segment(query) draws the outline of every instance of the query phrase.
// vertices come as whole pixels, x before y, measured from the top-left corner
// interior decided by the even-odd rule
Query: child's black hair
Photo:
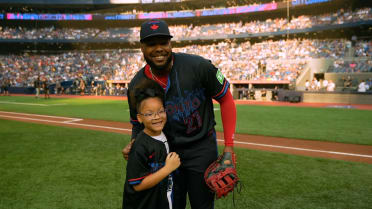
[[[137,112],[139,113],[140,111],[140,106],[142,102],[143,101],[148,98],[155,98],[153,97],[159,98],[162,102],[164,105],[164,100],[165,94],[164,90],[158,83],[153,80],[147,79],[142,79],[134,88],[134,89],[129,96],[131,101],[132,106],[136,107]]]

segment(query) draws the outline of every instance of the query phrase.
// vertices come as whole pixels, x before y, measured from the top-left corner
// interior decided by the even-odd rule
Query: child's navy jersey
[[[124,188],[123,209],[169,209],[169,203],[167,197],[168,183],[172,186],[172,182],[168,182],[168,178],[164,178],[159,184],[149,189],[137,192],[132,186],[140,184],[145,177],[154,173],[164,166],[167,155],[167,151],[164,143],[149,136],[142,131],[137,136],[130,152],[126,170],[127,174]]]

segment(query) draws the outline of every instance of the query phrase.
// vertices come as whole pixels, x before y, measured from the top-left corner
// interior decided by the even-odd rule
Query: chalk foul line
[[[79,118],[74,118],[59,116],[51,116],[47,115],[31,114],[26,113],[10,112],[0,111],[0,113],[7,114],[19,115],[24,116],[29,116],[33,117],[35,116],[49,118],[54,118],[63,119],[74,120]],[[80,120],[82,120],[81,118]]]
[[[112,127],[106,126],[94,125],[90,124],[76,123],[76,122],[84,120],[82,119],[76,119],[68,121],[58,121],[42,119],[33,118],[17,116],[1,115],[0,113],[0,117],[10,118],[15,119],[30,120],[32,121],[47,122],[61,124],[68,124],[72,125],[90,127],[99,128],[113,130],[127,131],[131,131],[131,129],[119,128]]]
[[[22,105],[37,106],[47,107],[54,106],[60,106],[67,105],[66,103],[52,104],[45,104],[29,103],[14,102],[8,101],[0,101],[0,103],[7,104],[13,104]]]
[[[251,145],[258,146],[275,148],[284,149],[296,150],[303,151],[314,152],[332,154],[339,155],[343,155],[359,157],[372,158],[372,155],[365,155],[350,153],[339,152],[322,150],[310,149],[294,147],[290,147],[277,145],[261,144],[257,143],[244,142],[240,141],[235,141],[234,139],[234,143],[241,144]],[[218,139],[218,141],[223,142],[224,142],[224,140]]]
[[[94,125],[92,124],[76,123],[84,120],[77,118],[72,118],[56,116],[52,116],[32,114],[22,113],[8,112],[0,111],[0,117],[35,121],[44,122],[48,122],[60,124],[67,124],[77,126],[82,126],[89,127],[106,129],[111,130],[117,130],[122,131],[131,132],[131,129],[111,127],[109,126]],[[255,146],[268,147],[280,149],[294,150],[312,152],[332,154],[358,157],[367,158],[372,158],[372,155],[366,155],[351,153],[340,152],[323,150],[310,149],[304,148],[275,145],[255,143],[246,142],[242,141],[236,141],[235,139],[234,143],[239,144],[251,145]],[[40,119],[28,117],[23,116],[36,116],[50,118],[66,119],[66,121],[57,121],[50,119]],[[4,114],[14,114],[19,116],[2,115]],[[217,139],[217,141],[221,142],[225,141],[221,139]]]

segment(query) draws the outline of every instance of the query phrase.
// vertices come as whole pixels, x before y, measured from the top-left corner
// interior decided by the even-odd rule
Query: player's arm
[[[235,131],[236,125],[236,107],[231,92],[228,90],[225,95],[221,98],[217,100],[220,105],[222,122],[224,131],[224,143],[225,145],[224,152],[233,152],[234,141],[233,139]]]
[[[128,160],[130,151],[132,147],[132,145],[135,140],[135,138],[137,135],[142,129],[143,128],[139,126],[141,125],[133,125],[132,128],[132,137],[130,142],[122,149],[122,153],[125,160]]]
[[[206,69],[204,74],[203,80],[207,81],[205,85],[213,99],[215,99],[220,105],[221,111],[221,115],[222,123],[224,131],[224,139],[225,145],[224,152],[233,152],[233,148],[234,142],[233,140],[236,126],[236,110],[235,103],[229,88],[230,84],[227,80],[223,75],[221,71],[216,68],[211,62],[202,62],[202,69]]]
[[[145,177],[141,182],[140,184],[136,185],[133,186],[134,190],[137,191],[141,191],[152,188],[165,178],[172,172],[180,166],[180,159],[177,153],[173,152],[172,152],[167,155],[165,166],[164,166],[160,169],[154,173]]]
[[[142,125],[138,124],[133,124],[132,122],[132,137],[130,142],[124,147],[122,151],[123,157],[127,160],[128,160],[129,154],[130,151],[133,143],[134,142],[137,135],[142,129],[143,131],[143,129]]]

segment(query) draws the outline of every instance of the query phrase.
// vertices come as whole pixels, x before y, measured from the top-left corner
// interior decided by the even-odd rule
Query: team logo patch
[[[160,27],[158,25],[154,24],[153,25],[152,24],[150,28],[153,30],[156,30]]]
[[[224,77],[220,70],[218,70],[216,74],[216,77],[218,81],[222,84],[223,84],[224,78]]]

